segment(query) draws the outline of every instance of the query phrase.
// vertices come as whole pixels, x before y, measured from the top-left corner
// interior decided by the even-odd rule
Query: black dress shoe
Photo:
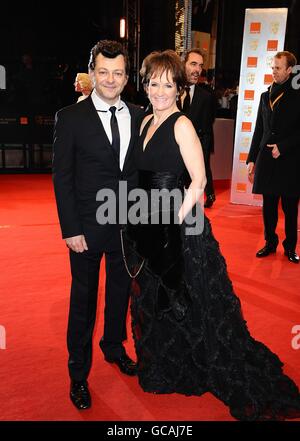
[[[284,254],[289,258],[287,259],[293,263],[299,264],[299,257],[295,251],[287,250],[285,250]]]
[[[207,208],[211,208],[216,199],[214,194],[210,195],[208,195],[204,204],[204,207]]]
[[[77,409],[81,410],[90,408],[91,406],[91,398],[87,382],[85,381],[75,382],[77,381],[71,381],[70,395],[70,399]]]
[[[261,258],[261,257],[265,257],[272,253],[275,253],[277,248],[277,245],[272,245],[267,243],[265,246],[256,253],[256,257]]]
[[[121,372],[127,375],[132,376],[137,375],[137,364],[130,359],[127,355],[126,353],[118,358],[110,358],[105,356],[105,361],[109,362],[110,363],[115,363],[119,368]]]

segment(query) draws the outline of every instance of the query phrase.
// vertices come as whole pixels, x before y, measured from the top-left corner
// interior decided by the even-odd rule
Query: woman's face
[[[74,84],[75,90],[77,92],[82,92],[82,85],[80,81],[79,80],[78,76],[76,76]]]
[[[176,83],[173,80],[171,73],[165,71],[162,73],[158,72],[154,73],[150,79],[148,87],[148,96],[154,110],[158,110],[161,111],[171,109],[174,105],[176,103],[177,89]]]

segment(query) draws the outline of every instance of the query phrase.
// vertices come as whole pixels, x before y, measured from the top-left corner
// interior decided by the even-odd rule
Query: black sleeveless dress
[[[201,235],[186,235],[186,224],[152,225],[127,225],[124,237],[124,251],[127,268],[133,274],[139,273],[133,280],[131,305],[132,327],[138,363],[138,380],[144,391],[155,393],[181,393],[187,395],[200,395],[206,392],[211,392],[228,406],[233,417],[242,420],[277,420],[300,417],[300,395],[296,384],[282,372],[283,362],[263,344],[251,337],[241,311],[240,301],[233,291],[232,284],[228,277],[225,261],[219,250],[219,246],[212,233],[209,220],[204,215],[204,228]],[[145,125],[134,154],[140,178],[140,187],[150,193],[151,189],[164,189],[183,188],[185,168],[174,134],[174,123],[183,114],[177,111],[161,124],[152,137],[143,152],[143,144],[151,120]]]

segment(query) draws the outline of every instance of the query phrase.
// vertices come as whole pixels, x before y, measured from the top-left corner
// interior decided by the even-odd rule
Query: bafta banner
[[[257,112],[261,93],[265,91],[272,82],[271,67],[272,58],[279,51],[284,50],[284,43],[288,8],[277,8],[275,9],[246,9],[241,64],[239,87],[238,107],[236,125],[233,164],[231,190],[231,203],[254,205],[261,205],[261,195],[256,195],[252,194],[252,184],[248,181],[246,161],[255,127]]]

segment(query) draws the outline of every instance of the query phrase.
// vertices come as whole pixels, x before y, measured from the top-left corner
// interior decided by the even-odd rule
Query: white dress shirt
[[[120,137],[120,169],[123,170],[124,163],[130,140],[131,136],[131,116],[128,108],[124,102],[119,98],[114,104],[110,105],[108,104],[99,97],[94,89],[91,95],[92,100],[101,121],[110,143],[112,142],[112,136],[110,122],[112,113],[108,110],[111,106],[115,106],[117,110],[115,114],[117,119],[119,129]]]

